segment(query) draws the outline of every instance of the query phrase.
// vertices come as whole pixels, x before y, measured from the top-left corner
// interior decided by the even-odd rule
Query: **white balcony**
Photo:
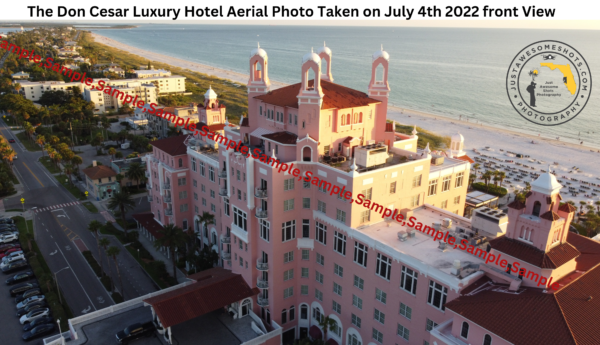
[[[314,248],[314,239],[308,238],[298,238],[297,241],[297,248],[300,249],[309,249],[313,250]]]
[[[256,266],[257,270],[262,271],[267,271],[268,269],[268,264],[267,262],[263,262],[262,259],[257,259],[257,262]]]
[[[230,261],[231,259],[231,253],[227,252],[222,252],[221,255],[223,259],[223,260]]]
[[[147,196],[148,202],[152,202],[153,200],[153,196],[149,195]]]
[[[261,219],[267,218],[268,216],[268,214],[266,210],[258,210],[257,208],[257,211],[255,213],[256,218]]]
[[[228,189],[226,188],[221,188],[219,191],[219,195],[223,197],[227,197],[228,195]]]
[[[149,190],[153,189],[152,188],[152,184],[151,183],[147,183],[146,185],[146,189]]]
[[[262,307],[267,307],[269,304],[268,298],[260,297],[262,296],[257,296],[257,304]]]
[[[270,286],[268,286],[268,281],[261,278],[257,278],[257,287],[261,289],[266,289]]]
[[[221,178],[226,178],[228,177],[227,172],[227,170],[222,170],[218,173],[218,177]]]
[[[263,189],[257,188],[255,191],[255,197],[258,198],[263,199],[267,198],[267,189]]]
[[[231,237],[229,236],[222,236],[221,239],[221,244],[230,244],[231,242]]]
[[[168,190],[172,189],[171,188],[170,182],[169,184],[165,183],[163,186],[163,189]]]
[[[145,176],[146,178],[150,178],[150,174],[149,171],[146,170],[145,172]]]
[[[171,196],[163,196],[162,198],[164,203],[169,203],[173,202],[171,200]]]
[[[173,210],[171,209],[165,209],[165,216],[172,216],[173,214]]]

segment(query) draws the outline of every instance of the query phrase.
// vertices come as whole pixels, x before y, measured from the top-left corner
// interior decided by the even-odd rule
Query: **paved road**
[[[114,303],[73,241],[81,242],[98,257],[96,240],[91,232],[86,229],[91,220],[106,221],[101,214],[92,214],[71,195],[37,160],[42,156],[42,152],[30,152],[25,150],[10,130],[0,121],[0,130],[7,139],[13,138],[17,140],[13,147],[19,157],[14,164],[14,170],[24,187],[24,192],[20,195],[4,199],[4,209],[21,209],[21,198],[25,198],[25,209],[32,209],[34,216],[35,237],[40,249],[52,271],[56,272],[65,267],[71,268],[58,273],[58,281],[67,301],[75,316],[106,307]],[[125,248],[121,247],[121,253],[118,258],[125,291],[125,298],[130,299],[156,290],[153,284]],[[117,280],[113,262],[111,262],[115,283]],[[113,245],[122,245],[113,239]]]

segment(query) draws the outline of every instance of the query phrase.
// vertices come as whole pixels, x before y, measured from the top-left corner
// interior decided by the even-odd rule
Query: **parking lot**
[[[0,272],[0,310],[2,313],[0,317],[0,329],[1,339],[0,343],[5,344],[16,344],[25,343],[22,339],[23,330],[22,332],[23,325],[19,324],[19,319],[16,315],[17,309],[14,300],[15,298],[11,296],[9,290],[16,285],[21,283],[13,285],[6,285],[5,281],[17,273],[25,271],[29,268],[16,272],[5,274]],[[55,332],[34,340],[28,343],[35,344],[42,344],[43,338],[59,333],[56,330]],[[28,281],[36,281],[35,279]]]

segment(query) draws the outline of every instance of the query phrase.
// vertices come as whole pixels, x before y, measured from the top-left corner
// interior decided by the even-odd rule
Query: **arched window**
[[[490,335],[488,334],[487,333],[484,337],[483,345],[492,345],[492,339]]]
[[[362,123],[363,121],[363,114],[361,111],[359,114],[359,121],[357,122]]]
[[[461,337],[465,338],[466,339],[468,338],[469,328],[469,324],[467,322],[463,322],[462,324],[461,333]]]
[[[308,162],[312,161],[312,150],[309,146],[305,146],[302,150],[302,153],[303,161]]]
[[[347,116],[346,120],[346,124],[349,125],[351,124],[351,114],[347,114],[346,116]]]
[[[525,231],[526,231],[524,226],[522,226],[521,229],[519,237],[522,239],[526,238],[525,237]]]
[[[179,167],[183,167],[183,162],[182,158],[179,158],[178,162],[179,166]]]
[[[358,113],[354,113],[354,116],[353,123],[358,123]]]
[[[211,242],[213,244],[217,244],[217,236],[215,232],[212,232],[211,237],[212,237]]]
[[[247,299],[243,301],[241,309],[241,317],[248,315],[251,308],[251,301],[248,299]]]
[[[341,328],[336,320],[334,320],[334,324],[332,329],[330,330],[339,337],[341,337]]]
[[[295,319],[295,307],[293,306],[291,306],[289,310],[289,321],[294,321]]]
[[[320,322],[323,317],[323,315],[319,307],[313,307],[313,318],[318,322]]]
[[[287,310],[285,309],[283,309],[281,313],[281,323],[284,324],[287,322]]]
[[[307,320],[308,318],[308,306],[306,305],[301,305],[301,312],[300,319],[303,320]]]
[[[347,344],[350,345],[362,345],[362,344],[361,340],[360,342],[357,336],[353,334],[351,334],[348,336],[348,340]]]
[[[539,217],[541,208],[541,203],[539,201],[535,201],[533,208],[533,210],[532,215],[538,217]]]
[[[184,219],[182,223],[182,226],[183,230],[187,230],[188,228],[188,223],[187,219]]]
[[[341,124],[343,127],[346,123],[345,122],[346,117],[347,116],[343,115],[341,117]]]

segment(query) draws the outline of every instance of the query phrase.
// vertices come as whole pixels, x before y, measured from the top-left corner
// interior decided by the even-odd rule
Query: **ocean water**
[[[582,141],[587,145],[600,147],[600,90],[592,89],[591,96],[584,110],[573,120],[557,126],[543,126],[531,123],[520,116],[509,103],[505,85],[508,67],[517,53],[530,44],[542,40],[555,40],[564,42],[579,51],[586,60],[593,78],[600,72],[600,31],[560,30],[424,28],[370,27],[264,26],[207,25],[171,25],[149,24],[132,29],[116,30],[93,30],[100,34],[132,46],[162,54],[244,73],[249,71],[249,53],[258,43],[269,55],[269,79],[290,83],[300,82],[301,57],[313,48],[317,50],[324,42],[333,52],[332,71],[334,82],[366,92],[371,74],[371,55],[382,47],[390,54],[389,84],[391,88],[390,104],[446,117],[482,123],[526,133],[576,142]]]

